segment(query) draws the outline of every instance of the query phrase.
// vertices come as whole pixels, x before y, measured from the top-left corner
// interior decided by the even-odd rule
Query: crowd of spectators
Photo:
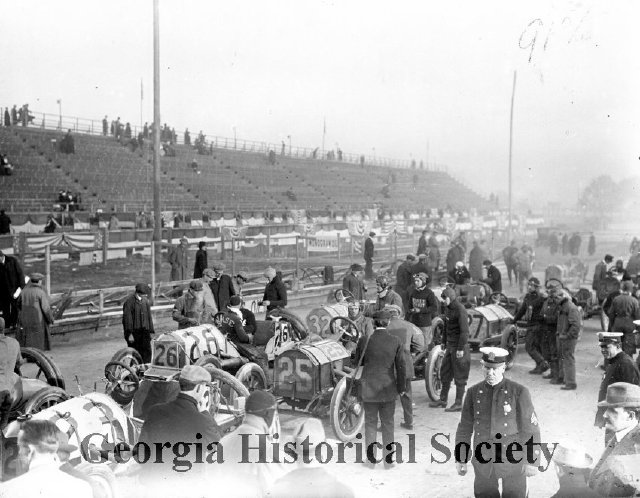
[[[12,108],[6,107],[2,113],[2,108],[0,108],[0,115],[5,119],[0,119],[0,123],[7,127],[20,125],[27,126],[33,122],[34,116],[29,111],[29,105],[25,104],[19,108],[14,104]]]

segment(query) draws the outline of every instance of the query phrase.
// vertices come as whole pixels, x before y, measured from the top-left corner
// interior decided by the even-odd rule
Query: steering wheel
[[[554,287],[563,289],[565,288],[563,283],[560,279],[554,278],[549,278],[545,283],[545,288],[548,288],[550,284]]]
[[[509,301],[507,296],[501,292],[495,292],[489,295],[489,303],[492,304],[496,304],[501,306],[505,308],[509,306]]]
[[[331,319],[329,326],[330,334],[339,338],[338,340],[357,343],[361,336],[361,333],[356,323],[347,317],[338,316]]]
[[[335,299],[338,303],[355,299],[354,295],[349,291],[344,289],[336,289],[333,294]]]

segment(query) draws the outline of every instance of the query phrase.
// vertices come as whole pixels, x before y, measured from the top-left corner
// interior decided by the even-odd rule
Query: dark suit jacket
[[[405,391],[406,377],[406,368],[403,348],[400,339],[389,334],[385,328],[377,328],[370,337],[363,357],[362,390],[362,398],[364,402],[386,402],[395,401],[398,394]],[[356,351],[356,358],[360,358],[367,339],[363,336],[358,343]]]
[[[499,269],[493,265],[490,265],[487,272],[487,278],[483,280],[491,287],[493,292],[502,292],[501,273]]]
[[[590,488],[594,489],[601,496],[635,496],[639,489],[631,485],[625,484],[615,470],[615,463],[616,457],[640,454],[640,424],[633,429],[618,443],[614,435],[607,445],[603,454],[591,473],[588,484]],[[633,471],[638,472],[636,467]]]
[[[209,284],[217,306],[218,310],[225,310],[230,300],[231,296],[235,295],[235,290],[232,284],[231,277],[225,274],[221,274],[220,279],[213,279],[210,284]]]
[[[353,273],[349,273],[343,280],[343,289],[349,291],[354,297],[355,301],[364,300],[366,297],[366,292],[363,284]]]
[[[365,260],[372,259],[374,255],[374,243],[371,237],[369,237],[365,240],[364,247],[364,258]]]
[[[637,385],[640,383],[640,373],[636,365],[631,357],[623,351],[608,361],[605,373],[599,389],[598,402],[605,400],[608,386],[617,382],[625,382]],[[598,406],[596,415],[595,426],[601,428],[605,426],[604,415],[606,408]]]
[[[204,270],[208,267],[208,258],[207,251],[203,249],[199,249],[196,253],[194,269],[194,274],[193,279],[201,278]]]
[[[607,270],[605,261],[601,261],[596,264],[593,279],[592,285],[592,289],[598,291],[599,282],[605,279],[607,275]]]
[[[12,296],[13,294],[19,287],[24,289],[25,283],[24,274],[20,264],[17,258],[5,254],[5,261],[3,266],[0,262],[0,296]]]

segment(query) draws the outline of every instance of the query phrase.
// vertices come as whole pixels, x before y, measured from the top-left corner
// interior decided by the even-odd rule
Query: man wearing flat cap
[[[366,300],[366,288],[363,282],[364,276],[364,268],[359,264],[356,263],[351,265],[349,273],[343,278],[343,282],[342,284],[343,290],[348,291],[353,296],[353,300],[358,301]]]
[[[221,262],[216,262],[211,265],[214,272],[214,277],[210,284],[210,287],[218,310],[225,310],[229,302],[231,296],[235,295],[235,291],[230,276],[224,273],[226,266]]]
[[[540,443],[540,429],[528,388],[503,377],[509,352],[501,348],[485,347],[479,349],[482,353],[483,381],[470,387],[464,399],[460,423],[458,425],[455,441],[456,447],[462,443],[466,443],[466,448],[475,448],[482,442],[492,446],[499,442],[505,447],[517,442],[523,449],[528,440],[532,438],[534,443]],[[505,459],[500,464],[490,457],[484,457],[482,463],[478,458],[478,451],[473,451],[472,464],[475,472],[474,491],[476,497],[494,497],[525,498],[527,494],[526,477],[535,475],[538,456],[534,455],[536,461],[527,461],[526,456],[518,463],[511,463]],[[470,456],[463,451],[456,458],[457,474],[464,476],[467,472],[467,463]],[[502,480],[502,495],[499,490],[499,480]]]
[[[287,291],[280,274],[273,267],[269,267],[264,271],[264,276],[267,280],[267,282],[263,296],[263,299],[260,304],[266,306],[267,314],[273,309],[286,307],[287,303]]]
[[[365,465],[371,466],[377,463],[383,463],[387,469],[394,465],[393,458],[394,426],[394,415],[397,395],[404,396],[406,388],[406,366],[402,343],[397,337],[390,335],[387,329],[392,315],[386,310],[382,310],[375,313],[373,317],[375,329],[371,337],[361,337],[356,348],[356,358],[361,361],[362,368],[361,387],[361,396],[363,401],[365,413],[365,435],[366,457]],[[382,436],[382,457],[377,460],[377,432],[378,420],[380,421]]]
[[[606,422],[605,428],[613,433],[600,459],[591,473],[589,480],[589,487],[596,491],[601,496],[636,496],[640,491],[640,429],[639,423],[640,411],[640,386],[624,382],[620,382],[609,385],[605,400],[598,403],[598,407],[605,408],[604,418]]]
[[[202,324],[205,317],[206,319],[206,311],[204,299],[203,285],[200,280],[195,280],[190,283],[186,293],[175,301],[172,317],[179,325],[178,329],[182,329]]]
[[[640,306],[637,299],[632,295],[634,288],[633,282],[629,281],[621,282],[620,295],[614,298],[608,311],[609,321],[609,331],[623,332],[622,348],[629,356],[633,356],[636,352],[636,348],[634,332],[635,328],[634,321],[640,319]]]
[[[50,327],[54,322],[53,314],[50,308],[49,296],[42,287],[42,282],[44,275],[37,273],[30,274],[30,281],[24,288],[17,301],[17,306],[19,310],[19,327],[16,337],[22,347],[33,347],[47,351],[51,349],[50,343],[51,339],[50,334]]]
[[[180,390],[176,398],[168,402],[154,405],[149,409],[140,433],[139,442],[145,443],[152,449],[159,443],[168,443],[172,449],[177,444],[186,444],[201,443],[204,449],[211,443],[220,442],[221,432],[212,415],[208,410],[202,411],[210,402],[211,375],[203,366],[189,365],[182,368],[178,381]],[[208,469],[209,465],[205,463],[198,464],[196,460],[190,459],[194,466],[187,472],[176,472],[172,469],[173,459],[165,457],[163,463],[156,463],[152,457],[143,465],[141,481],[145,484],[164,486],[167,480],[172,484],[174,478],[191,478],[188,483],[192,483]]]
[[[122,320],[125,340],[128,346],[133,348],[139,353],[142,358],[143,363],[151,363],[151,335],[154,334],[154,328],[150,303],[148,299],[149,289],[148,285],[143,283],[138,283],[135,287],[135,292],[124,301],[123,308],[123,316]]]
[[[364,243],[364,250],[363,255],[365,262],[365,278],[370,279],[374,278],[372,263],[373,263],[374,252],[374,242],[373,237],[377,236],[375,232],[371,231],[366,239]]]
[[[599,332],[598,337],[601,351],[606,363],[606,369],[600,387],[598,398],[598,402],[605,400],[608,388],[612,384],[619,382],[625,382],[638,385],[640,382],[640,372],[631,357],[622,350],[622,338],[623,334],[620,332]],[[605,427],[606,423],[604,416],[606,408],[600,405],[597,410],[594,426],[601,428]],[[613,434],[605,431],[605,445]]]
[[[542,293],[539,279],[536,277],[530,277],[527,283],[527,291],[518,310],[514,315],[513,322],[516,323],[523,319],[526,323],[526,350],[535,363],[535,367],[528,373],[535,374],[542,374],[551,368],[549,364],[544,358],[542,352],[542,347],[543,331],[542,324],[543,320],[542,309],[545,302],[546,296]]]
[[[241,297],[243,296],[242,289],[245,284],[249,281],[249,277],[247,271],[238,271],[234,277],[233,275],[232,282],[235,294]]]

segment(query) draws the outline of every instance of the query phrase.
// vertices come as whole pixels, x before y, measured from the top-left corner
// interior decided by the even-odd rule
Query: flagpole
[[[514,70],[511,102],[510,117],[509,140],[508,176],[508,218],[507,241],[510,243],[512,232],[512,156],[513,134],[513,124],[514,104],[516,85],[516,73]]]

